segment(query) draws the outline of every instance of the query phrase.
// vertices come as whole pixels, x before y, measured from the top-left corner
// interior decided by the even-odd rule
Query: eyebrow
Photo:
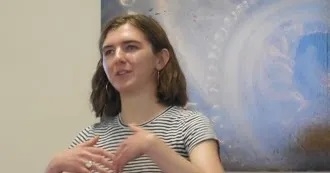
[[[122,44],[131,44],[129,43],[141,44],[139,41],[133,40],[126,40],[121,43]],[[106,44],[108,45],[104,45],[102,48],[102,52],[103,51],[106,49],[114,47],[112,44]]]

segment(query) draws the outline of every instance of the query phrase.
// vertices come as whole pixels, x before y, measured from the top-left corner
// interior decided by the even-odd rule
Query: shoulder
[[[116,121],[117,116],[106,120],[103,120],[99,122],[94,123],[84,128],[77,133],[70,146],[70,148],[75,146],[81,143],[85,142],[94,137],[107,131]]]
[[[193,123],[195,121],[203,121],[210,122],[209,118],[201,112],[196,110],[190,109],[189,109],[182,107],[174,106],[172,110],[172,111],[176,117],[176,118],[181,119],[179,120],[185,123]]]
[[[208,140],[213,140],[218,141],[216,133],[215,133],[213,124],[208,117],[201,112],[192,109],[188,109],[181,107],[176,107],[173,109],[177,110],[178,114],[177,113],[178,119],[180,116],[180,121],[182,122],[181,131],[183,135],[183,139],[186,151],[189,153],[198,145],[202,142]]]
[[[84,129],[83,128],[82,132],[86,131],[87,133],[87,131],[91,133],[94,133],[98,131],[102,131],[106,130],[110,127],[112,127],[116,125],[117,123],[118,125],[118,117],[116,116],[114,117],[109,117],[101,119],[99,122],[96,122],[88,126]]]

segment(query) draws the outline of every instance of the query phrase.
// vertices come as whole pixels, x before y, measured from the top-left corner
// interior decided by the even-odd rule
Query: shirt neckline
[[[144,126],[148,124],[153,121],[159,117],[163,115],[174,106],[168,106],[168,107],[159,113],[157,113],[159,114],[155,116],[149,120],[146,121],[146,122],[139,124],[136,125],[138,126]],[[124,127],[128,127],[128,125],[124,123],[120,115],[122,114],[119,113],[117,117],[118,117],[117,120],[120,125]]]

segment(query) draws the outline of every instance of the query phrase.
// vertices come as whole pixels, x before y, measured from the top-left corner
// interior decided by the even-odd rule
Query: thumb
[[[85,142],[78,145],[77,146],[81,147],[85,147],[97,145],[95,144],[98,142],[99,138],[99,136],[96,136],[92,138]]]

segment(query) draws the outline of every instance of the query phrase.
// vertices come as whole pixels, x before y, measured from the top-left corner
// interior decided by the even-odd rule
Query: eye
[[[103,55],[106,56],[113,55],[115,51],[114,49],[106,49],[108,50],[104,50]]]
[[[134,51],[138,49],[138,47],[134,45],[127,45],[125,49],[127,50],[125,51],[130,51],[128,52]]]

